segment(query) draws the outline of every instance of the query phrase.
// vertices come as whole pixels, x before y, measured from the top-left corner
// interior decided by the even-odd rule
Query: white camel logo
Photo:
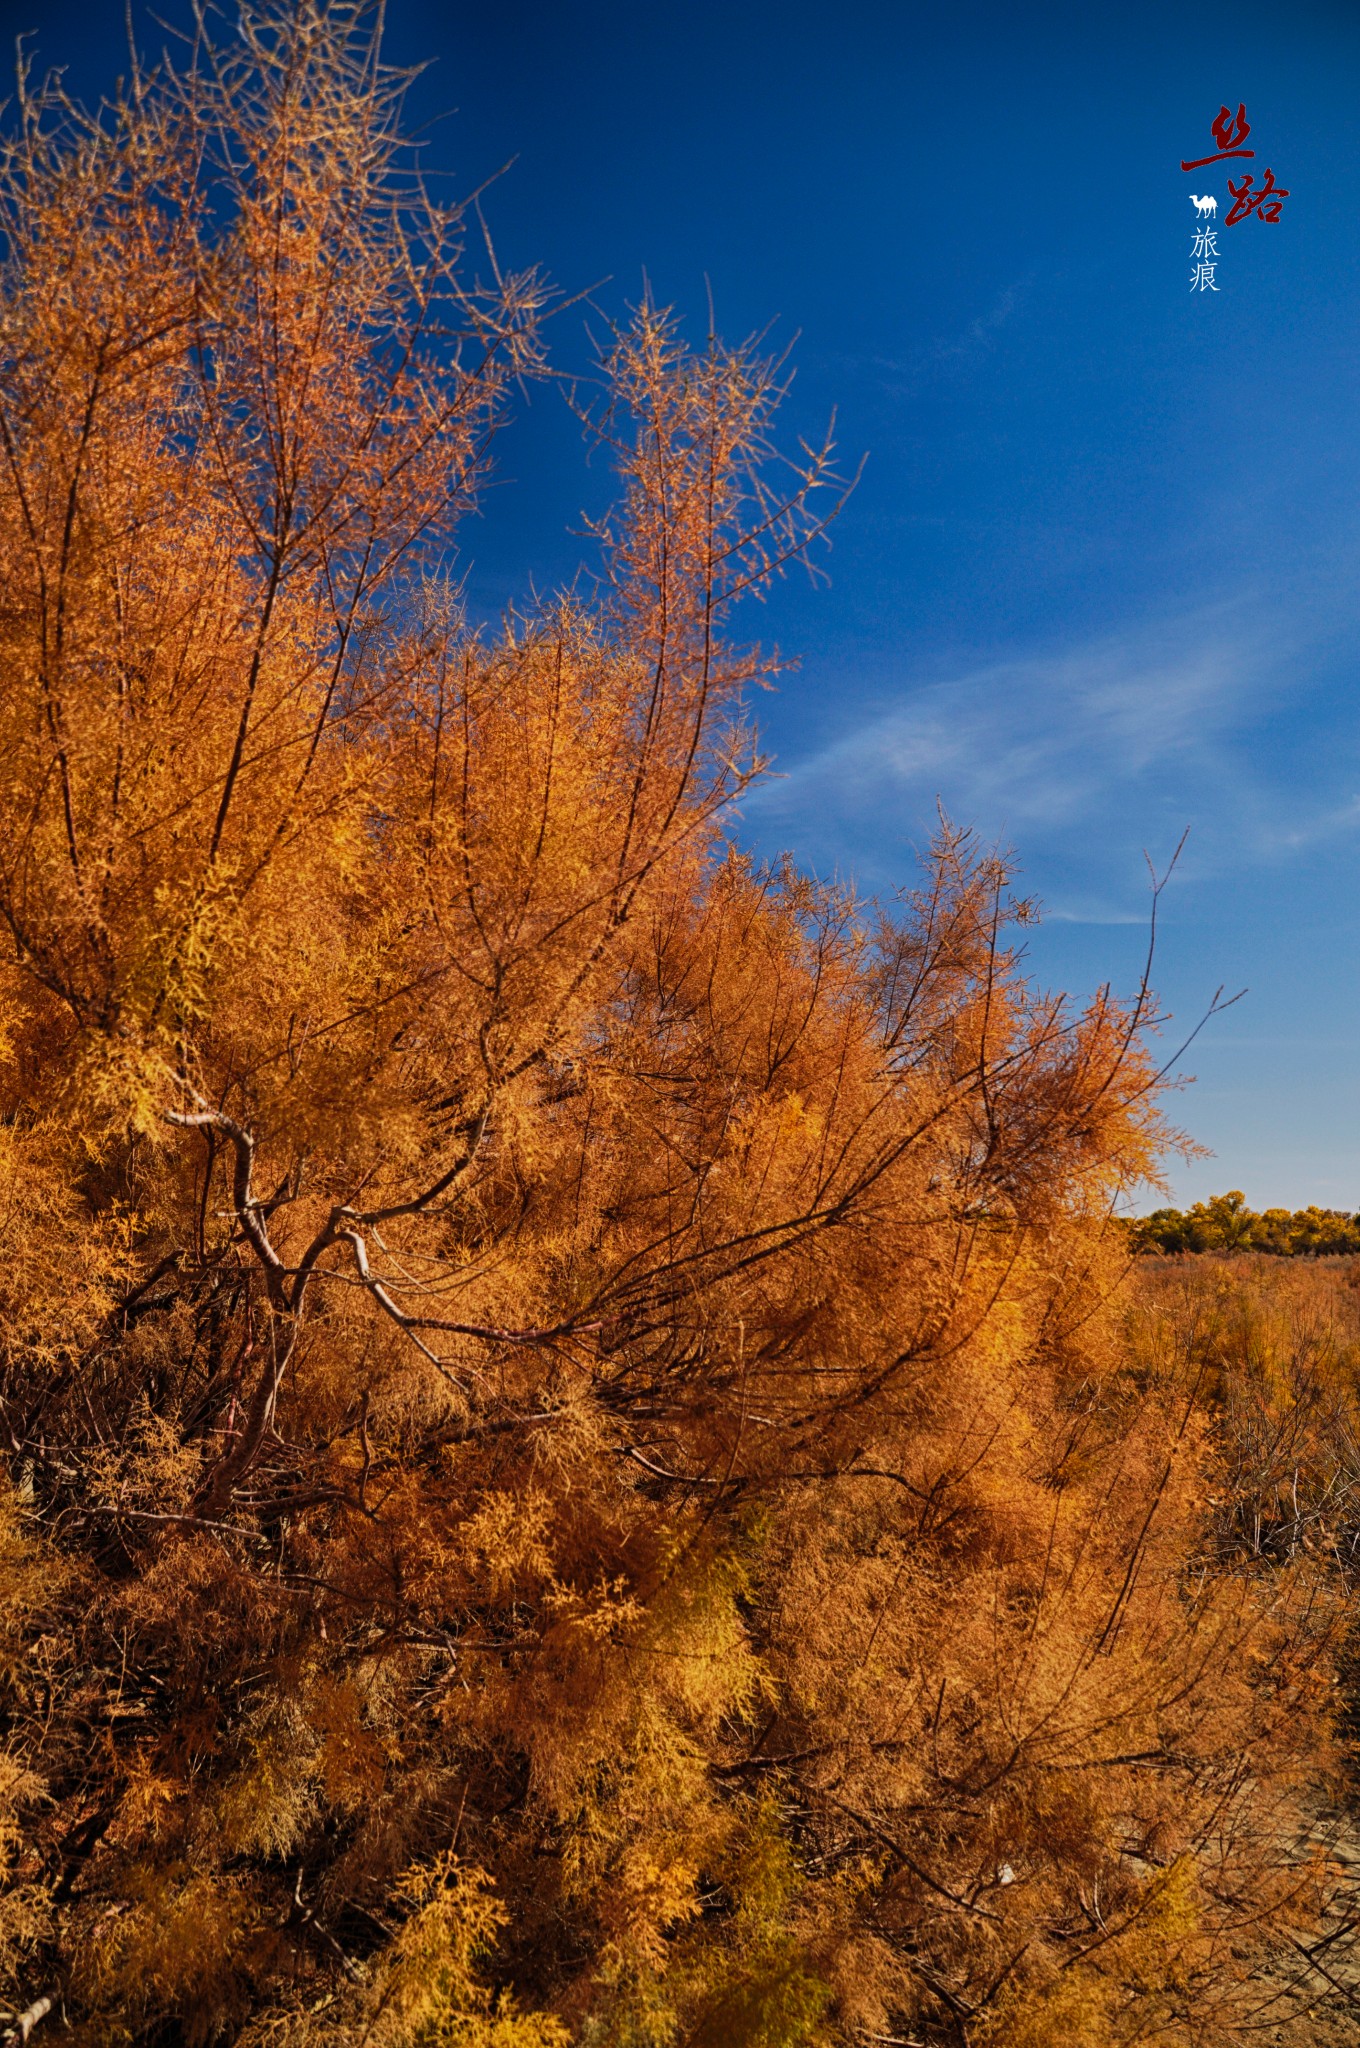
[[[1213,215],[1217,213],[1217,201],[1214,195],[1199,196],[1193,193],[1189,195],[1196,208],[1198,216]]]

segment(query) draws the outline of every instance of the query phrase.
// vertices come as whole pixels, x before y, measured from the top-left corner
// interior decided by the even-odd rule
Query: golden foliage
[[[1304,1801],[1331,1758],[1328,1706],[1340,1607],[1332,1562],[1243,1556],[1213,1536],[1223,1441],[1206,1376],[1119,1326],[1124,1243],[1110,1212],[1162,1146],[1143,994],[1078,1010],[1026,983],[1007,933],[1028,915],[1001,864],[944,828],[919,889],[880,911],[724,844],[723,813],[758,770],[740,705],[762,662],[728,640],[730,607],[816,541],[829,450],[780,466],[769,444],[778,377],[752,349],[693,351],[650,305],[610,342],[594,424],[622,477],[597,588],[472,631],[439,572],[510,380],[537,369],[543,288],[531,278],[471,282],[459,211],[432,202],[400,149],[398,89],[350,6],[249,10],[237,44],[134,82],[96,121],[49,94],[23,101],[0,191],[7,248],[0,354],[0,918],[1,1408],[16,1481],[5,1604],[10,1981],[54,1986],[78,2042],[464,2043],[466,2048],[787,2048],[882,2037],[997,2044],[1248,2039],[1287,1941],[1322,1923],[1332,1878],[1300,1834]]]

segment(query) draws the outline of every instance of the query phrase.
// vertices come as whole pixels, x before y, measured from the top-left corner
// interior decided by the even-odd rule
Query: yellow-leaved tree
[[[836,491],[828,449],[773,456],[777,371],[752,348],[690,347],[651,305],[612,337],[592,422],[620,476],[594,586],[472,631],[444,574],[451,526],[472,503],[507,390],[541,368],[542,283],[476,267],[401,143],[401,85],[348,0],[259,0],[229,40],[144,72],[93,117],[48,90],[20,98],[0,169],[0,1410],[9,1469],[4,1532],[3,1988],[20,2031],[63,2021],[77,2043],[460,2043],[466,2048],[772,2048],[869,2040],[983,2044],[1229,2043],[1291,2009],[1277,1960],[1325,1910],[1327,1868],[1300,1846],[1299,1797],[1325,1758],[1333,1605],[1299,1560],[1261,1580],[1205,1552],[1206,1407],[1178,1361],[1128,1363],[1109,1304],[1126,1252],[1110,1210],[1164,1143],[1145,1038],[1152,998],[1074,1008],[1029,986],[1008,937],[1017,905],[1004,866],[945,829],[919,886],[884,911],[732,850],[723,819],[760,767],[741,710],[762,661],[732,640],[732,609],[815,543]]]

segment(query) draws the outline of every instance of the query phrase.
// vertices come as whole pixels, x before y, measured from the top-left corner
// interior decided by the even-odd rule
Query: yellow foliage
[[[479,1980],[477,1965],[507,1921],[506,1908],[491,1895],[491,1884],[484,1871],[465,1867],[449,1852],[428,1867],[407,1872],[397,1889],[413,1909],[397,1938],[374,1997],[372,2013],[358,2038],[366,2047],[438,2048],[570,2048],[568,2031],[553,2017],[519,2012],[512,1996],[490,1993]]]
[[[1275,1342],[1292,1315],[1255,1296],[1130,1302],[1118,1205],[1162,1151],[1149,989],[1076,1007],[1027,981],[1009,935],[1032,916],[1003,863],[945,824],[914,888],[878,907],[730,847],[725,819],[761,768],[742,707],[771,666],[737,641],[733,607],[818,541],[831,450],[774,454],[780,371],[753,348],[687,347],[676,320],[647,304],[610,339],[592,432],[615,461],[618,503],[598,524],[600,582],[474,630],[447,583],[447,552],[511,382],[540,368],[541,281],[472,271],[460,214],[407,176],[399,89],[349,0],[259,0],[215,61],[139,77],[99,116],[25,99],[0,176],[6,252],[0,358],[0,1410],[13,1484],[0,1533],[9,1983],[58,1986],[78,2048],[153,2038],[378,2048],[814,2048],[878,2037],[1003,2043],[1240,2042],[1285,1943],[1326,1924],[1340,1894],[1314,1833],[1337,1757],[1331,1701],[1346,1627],[1342,1442],[1360,1351]]]

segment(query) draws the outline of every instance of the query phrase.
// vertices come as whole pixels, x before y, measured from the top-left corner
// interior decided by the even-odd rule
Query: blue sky
[[[503,259],[535,263],[614,313],[643,286],[701,321],[709,284],[723,331],[798,334],[789,429],[816,432],[834,405],[847,461],[869,456],[862,483],[836,527],[829,588],[782,584],[759,625],[802,665],[757,710],[780,777],[746,805],[742,834],[874,890],[908,878],[941,801],[955,818],[1012,847],[1045,913],[1030,950],[1038,975],[1075,991],[1133,982],[1146,940],[1148,868],[1190,835],[1164,901],[1156,982],[1185,1030],[1223,984],[1249,992],[1196,1041],[1178,1116],[1215,1157],[1170,1172],[1179,1199],[1238,1185],[1253,1203],[1360,1205],[1360,909],[1360,697],[1357,692],[1360,431],[1355,340],[1360,279],[1354,164],[1360,82],[1360,10],[1338,4],[916,5],[910,0],[692,0],[687,9],[501,0],[494,10],[435,0],[388,0],[392,57],[437,60],[414,90],[419,117],[454,111],[430,132],[430,159],[468,188],[513,156],[487,207]],[[487,609],[570,576],[582,551],[569,529],[589,494],[577,430],[554,392],[538,392],[506,436],[499,488],[462,547],[472,599]],[[87,95],[118,67],[121,5],[0,0],[0,28],[39,27],[38,50]],[[1280,222],[1224,225],[1227,174],[1270,165],[1289,193]],[[1219,105],[1246,103],[1256,161],[1182,175],[1179,160],[1207,154]],[[1218,195],[1219,292],[1191,293],[1192,189]],[[583,310],[562,316],[555,349],[564,368],[586,361]]]

